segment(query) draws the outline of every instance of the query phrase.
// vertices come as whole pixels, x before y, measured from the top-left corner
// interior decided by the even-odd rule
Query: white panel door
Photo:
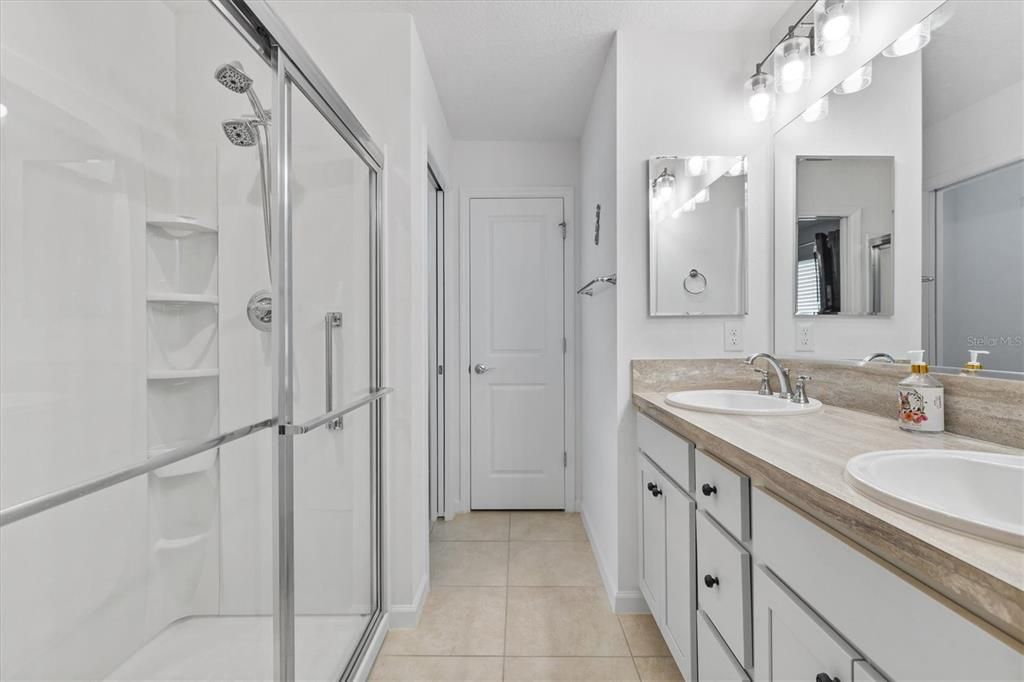
[[[563,235],[564,206],[561,198],[470,199],[471,509],[561,509],[565,507],[564,422],[564,370]]]

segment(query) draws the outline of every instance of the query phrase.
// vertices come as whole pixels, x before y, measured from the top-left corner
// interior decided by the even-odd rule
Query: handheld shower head
[[[215,79],[227,89],[238,94],[245,94],[249,100],[256,118],[261,122],[269,122],[271,117],[269,111],[264,109],[258,97],[252,87],[253,79],[246,74],[240,62],[234,61],[220,65],[214,72]]]
[[[245,118],[222,120],[222,128],[226,137],[233,145],[243,147],[250,147],[256,145],[258,141],[258,133],[253,122]]]
[[[246,74],[241,64],[235,60],[229,63],[223,64],[216,69],[214,75],[215,79],[225,87],[233,92],[240,94],[248,92],[252,85],[253,79]]]

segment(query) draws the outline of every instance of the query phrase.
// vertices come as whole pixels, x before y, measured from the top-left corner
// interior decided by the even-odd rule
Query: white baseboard
[[[389,611],[390,619],[390,629],[413,628],[417,627],[429,589],[429,576],[424,576],[418,589],[413,603],[405,605],[392,605]]]
[[[390,613],[384,613],[379,626],[368,646],[362,661],[354,673],[353,679],[359,682],[362,682],[369,679],[372,670],[383,644],[390,626]]]
[[[607,564],[605,558],[600,552],[599,546],[595,543],[593,533],[584,509],[581,504],[580,514],[583,525],[596,559],[601,579],[612,611],[617,614],[642,614],[650,612],[646,601],[639,589],[631,590],[619,590],[617,585],[613,582],[607,569]]]

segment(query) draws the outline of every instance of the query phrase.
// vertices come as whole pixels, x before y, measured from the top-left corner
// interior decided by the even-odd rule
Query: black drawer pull
[[[816,675],[815,682],[841,682],[838,677],[832,677],[826,673],[823,672]]]
[[[719,579],[710,575],[711,574],[706,574],[703,579],[706,587],[712,588],[719,584]],[[821,682],[820,680],[816,680],[816,682]]]
[[[648,482],[647,485],[647,490],[649,491],[653,491],[656,487],[656,485],[652,482]]]
[[[712,485],[708,483],[702,485],[701,490],[704,496],[710,497],[712,495],[717,493],[717,487]]]
[[[663,492],[659,487],[655,485],[651,491],[652,496],[657,497],[663,494]]]

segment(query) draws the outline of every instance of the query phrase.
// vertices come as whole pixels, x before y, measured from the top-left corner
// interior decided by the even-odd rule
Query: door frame
[[[452,517],[449,487],[451,455],[448,428],[450,407],[449,402],[450,390],[448,377],[450,373],[448,327],[448,278],[446,265],[448,252],[446,220],[447,216],[447,187],[429,150],[426,171],[428,201],[426,206],[429,212],[429,195],[432,191],[435,196],[433,228],[429,216],[427,216],[427,237],[428,253],[427,297],[433,297],[432,315],[428,314],[428,360],[427,364],[428,406],[428,517],[431,524],[439,518],[448,519]]]
[[[564,489],[565,512],[574,512],[578,509],[576,492],[577,464],[576,359],[577,353],[576,330],[576,304],[574,284],[576,280],[576,242],[574,190],[567,186],[539,186],[535,187],[474,187],[461,189],[459,202],[459,368],[459,463],[460,482],[457,508],[458,512],[470,512],[471,460],[470,368],[471,363],[470,344],[470,200],[475,199],[536,199],[555,198],[563,201],[566,230],[563,252],[563,331],[566,341],[563,383],[564,425],[563,435],[566,458]]]

